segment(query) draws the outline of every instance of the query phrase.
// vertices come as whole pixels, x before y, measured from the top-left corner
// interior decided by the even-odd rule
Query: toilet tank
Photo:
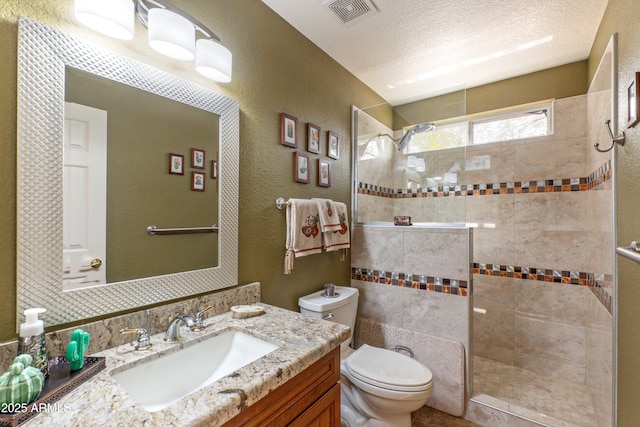
[[[301,313],[314,317],[328,320],[348,326],[351,330],[351,335],[341,346],[348,347],[352,340],[357,311],[359,293],[357,288],[336,286],[334,296],[329,296],[325,295],[325,291],[321,290],[299,298],[298,303]]]

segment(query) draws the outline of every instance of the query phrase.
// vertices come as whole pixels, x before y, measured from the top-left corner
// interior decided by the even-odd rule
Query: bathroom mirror
[[[229,287],[237,284],[237,229],[239,110],[238,102],[234,100],[150,66],[89,44],[24,17],[20,17],[18,45],[18,114],[17,239],[17,325],[22,322],[22,312],[29,307],[43,307],[48,310],[43,317],[47,325],[61,324]],[[106,285],[63,291],[63,149],[65,94],[65,73],[71,69],[96,78],[128,86],[140,93],[155,95],[211,114],[218,123],[219,153],[211,153],[204,161],[217,160],[215,181],[210,178],[211,170],[206,169],[207,185],[218,187],[217,207],[219,253],[213,267],[115,282]],[[184,156],[184,175],[190,178],[192,170],[191,153],[183,152]],[[158,227],[190,227],[186,225],[157,223]],[[169,173],[168,152],[163,155],[164,169]],[[149,239],[169,239],[180,236],[145,236]],[[152,257],[139,261],[149,263],[158,262]],[[121,232],[109,228],[109,234]],[[158,185],[158,191],[167,190]]]
[[[218,154],[219,115],[152,93],[65,66],[64,193],[63,286],[65,290],[218,266],[218,234],[213,232],[176,234],[169,236],[149,236],[146,227],[204,227],[218,224],[218,185],[211,171]],[[203,178],[203,188],[192,189],[194,173]],[[191,151],[203,156],[202,161],[194,167]],[[95,259],[100,260],[98,268],[88,268],[86,264]],[[181,165],[169,164],[171,160]]]

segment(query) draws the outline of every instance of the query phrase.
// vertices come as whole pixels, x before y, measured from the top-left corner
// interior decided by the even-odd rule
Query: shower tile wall
[[[585,374],[585,354],[584,305],[589,292],[586,287],[552,282],[554,274],[562,281],[562,271],[571,272],[579,279],[580,274],[592,271],[587,249],[590,226],[587,216],[587,191],[559,191],[467,198],[467,221],[476,224],[473,261],[481,266],[487,264],[527,268],[536,274],[534,280],[483,274],[474,274],[474,307],[484,309],[486,313],[474,313],[474,355],[543,373],[583,382]],[[492,168],[492,178],[499,183],[586,177],[587,151],[585,129],[586,102],[584,96],[557,101],[555,105],[555,134],[551,137],[494,144],[489,153],[481,146],[473,147],[468,156],[491,155],[491,165],[496,156],[502,157],[497,163],[512,166],[498,170]]]
[[[432,277],[441,284],[445,281],[457,283],[456,287],[464,289],[469,281],[469,255],[470,231],[464,228],[408,228],[388,226],[358,226],[353,228],[351,259],[353,272],[351,284],[361,289],[359,316],[380,322],[460,342],[468,349],[468,298],[463,296],[466,292],[431,291],[426,288],[420,289],[420,277]],[[359,277],[357,271],[386,271],[393,276],[410,276],[418,281],[389,282]]]
[[[352,229],[352,248],[351,252],[352,274],[351,285],[359,289],[360,293],[356,330],[357,346],[366,343],[390,348],[406,340],[417,343],[413,349],[419,360],[432,353],[432,349],[422,346],[430,341],[427,336],[443,338],[454,348],[459,345],[461,351],[449,351],[447,362],[427,365],[432,371],[435,379],[446,378],[439,388],[430,402],[431,406],[454,415],[461,416],[464,409],[465,383],[464,372],[468,370],[469,340],[469,299],[466,292],[470,278],[469,260],[471,231],[465,228],[435,228],[376,226],[357,226]],[[381,344],[379,334],[363,333],[371,329],[368,325],[380,325],[374,329],[399,331],[397,335],[388,334]],[[460,371],[461,375],[453,375],[446,365],[467,367]]]

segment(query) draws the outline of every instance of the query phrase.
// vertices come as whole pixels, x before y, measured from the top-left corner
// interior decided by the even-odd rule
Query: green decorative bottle
[[[35,400],[39,395],[43,387],[45,379],[43,373],[37,368],[31,366],[33,359],[29,354],[23,354],[16,357],[10,367],[9,371],[0,376],[0,404],[11,405],[18,405],[27,404]]]
[[[70,367],[71,371],[82,369],[84,361],[84,354],[88,347],[90,338],[90,334],[81,329],[77,329],[72,332],[71,341],[68,345],[66,350],[65,359],[70,362]]]

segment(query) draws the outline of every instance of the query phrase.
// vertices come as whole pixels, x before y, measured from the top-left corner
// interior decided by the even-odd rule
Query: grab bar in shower
[[[616,247],[616,253],[622,256],[635,262],[640,264],[640,242],[632,241],[629,247]]]
[[[182,234],[207,233],[217,233],[219,229],[215,224],[213,226],[205,227],[198,227],[176,228],[158,228],[155,226],[150,226],[146,228],[148,235],[159,235]]]

